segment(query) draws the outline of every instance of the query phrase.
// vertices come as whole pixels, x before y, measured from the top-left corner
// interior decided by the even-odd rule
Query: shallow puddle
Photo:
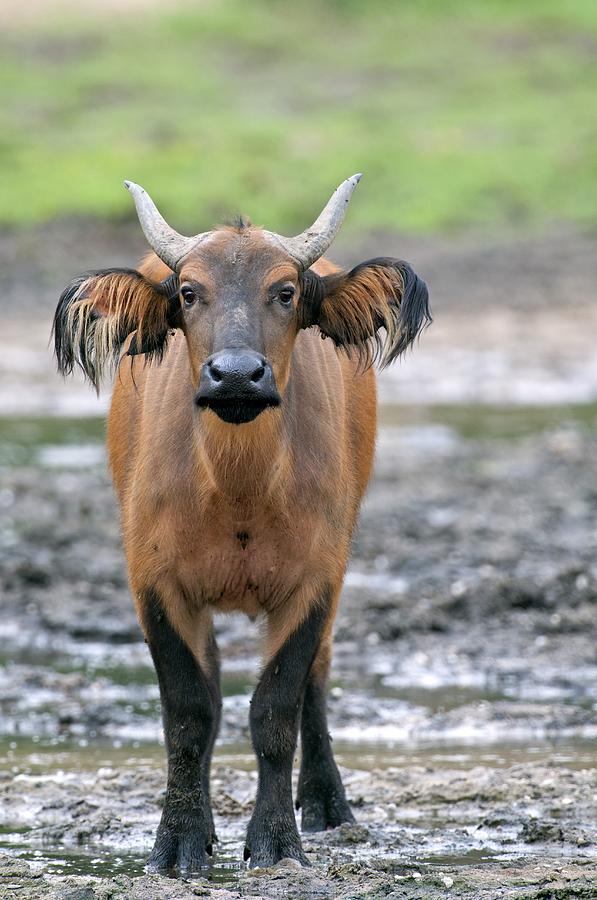
[[[334,753],[340,765],[353,770],[367,771],[408,768],[416,766],[467,770],[476,766],[486,766],[499,769],[525,763],[559,765],[572,769],[593,767],[597,762],[597,747],[594,740],[563,740],[531,745],[527,742],[502,742],[493,745],[465,744],[425,744],[394,746],[378,743],[334,741]],[[162,743],[137,741],[132,743],[75,741],[64,739],[39,740],[1,738],[0,743],[0,771],[44,777],[58,782],[69,773],[95,771],[101,768],[123,771],[165,766],[166,753]],[[249,772],[257,771],[250,741],[236,742],[219,742],[215,748],[213,766],[222,766]]]
[[[103,850],[99,846],[87,851],[83,849],[73,852],[63,847],[34,849],[29,844],[18,842],[19,835],[0,835],[0,850],[10,853],[32,864],[33,869],[42,869],[52,874],[71,875],[89,875],[106,878],[122,874],[126,874],[132,877],[142,875],[146,861],[145,856],[127,853],[115,854],[113,850]]]
[[[15,855],[31,864],[33,869],[41,869],[50,874],[67,875],[94,876],[100,878],[109,878],[121,875],[136,877],[143,875],[147,859],[147,854],[124,853],[115,853],[113,848],[102,849],[101,844],[88,849],[80,848],[75,851],[62,848],[45,847],[34,851],[29,845],[0,834],[0,850]],[[239,874],[245,867],[237,859],[218,852],[217,857],[213,864],[206,869],[202,877],[215,885],[225,885],[237,881]]]
[[[423,866],[427,865],[437,867],[458,866],[468,866],[494,862],[499,857],[504,857],[504,854],[500,854],[486,850],[471,850],[464,854],[444,855],[440,854],[422,857],[417,860]]]

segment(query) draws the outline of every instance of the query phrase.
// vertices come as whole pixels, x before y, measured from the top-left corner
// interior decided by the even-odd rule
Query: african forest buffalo
[[[212,623],[213,613],[238,611],[264,619],[264,667],[250,707],[250,728],[259,774],[256,804],[247,829],[245,855],[253,866],[268,866],[287,856],[307,865],[294,817],[291,774],[300,725],[302,752],[296,807],[302,809],[302,830],[317,831],[354,821],[328,739],[326,694],[333,626],[361,500],[370,476],[376,432],[376,389],[372,361],[387,365],[401,355],[430,320],[427,288],[406,262],[390,258],[370,259],[345,273],[321,258],[339,230],[359,174],[341,183],[312,227],[289,239],[244,222],[185,238],[167,224],[142,186],[127,181],[147,241],[154,252],[138,269],[108,269],[79,276],[62,293],[54,319],[54,341],[59,370],[66,375],[77,363],[97,388],[106,371],[117,369],[108,427],[109,461],[120,506],[131,590],[159,680],[168,763],[167,792],[148,870],[187,873],[203,869],[216,839],[210,803],[210,763],[220,718],[219,656]]]

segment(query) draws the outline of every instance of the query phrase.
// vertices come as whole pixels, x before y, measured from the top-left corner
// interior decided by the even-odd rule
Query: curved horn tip
[[[362,173],[357,173],[348,178],[337,188],[337,193],[341,192],[344,196],[344,203],[348,204],[354,191],[362,178]]]

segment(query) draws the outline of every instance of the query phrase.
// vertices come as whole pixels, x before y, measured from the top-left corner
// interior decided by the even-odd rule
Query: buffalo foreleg
[[[198,638],[202,653],[193,653],[172,624],[157,593],[149,590],[140,599],[140,617],[158,676],[168,763],[167,789],[162,815],[153,849],[148,864],[148,871],[161,872],[177,871],[182,874],[197,872],[207,865],[215,837],[209,799],[209,766],[220,715],[220,700],[217,653],[211,622],[204,622],[205,633]]]
[[[329,610],[329,591],[313,602],[306,617],[291,632],[287,615],[273,615],[269,617],[268,626],[270,638],[279,647],[270,657],[251,701],[250,720],[251,735],[258,764],[258,790],[255,808],[247,830],[245,858],[250,858],[250,866],[271,866],[283,858],[294,858],[304,865],[309,864],[304,854],[296,825],[293,806],[291,776],[297,740],[301,706],[310,669],[319,645]],[[281,634],[287,635],[282,641],[275,639]]]

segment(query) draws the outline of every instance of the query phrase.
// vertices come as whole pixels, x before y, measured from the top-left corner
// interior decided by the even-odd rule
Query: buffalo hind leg
[[[208,673],[207,679],[212,698],[214,718],[209,744],[202,762],[201,773],[203,793],[209,821],[210,838],[207,848],[207,852],[212,855],[214,843],[218,841],[214,826],[210,795],[210,774],[213,751],[219,730],[222,707],[222,699],[220,677],[220,660],[219,651],[211,623],[205,647]]]
[[[303,832],[314,832],[336,827],[343,823],[356,821],[346,799],[344,787],[333,755],[330,736],[328,732],[326,704],[327,692],[327,679],[331,654],[330,637],[322,640],[308,679],[305,691],[301,721],[301,742],[302,752],[296,804],[297,809],[301,808],[301,827]]]
[[[165,802],[153,849],[148,862],[148,870],[154,872],[170,872],[176,870],[181,874],[197,873],[208,864],[207,854],[211,852],[215,836],[209,798],[209,774],[210,760],[219,720],[220,701],[217,653],[211,622],[203,635],[201,664],[169,621],[158,594],[149,590],[140,599],[140,616],[157,674],[160,691],[165,739],[168,759],[168,775]]]
[[[251,701],[250,722],[252,741],[258,764],[258,788],[255,808],[247,829],[245,856],[253,867],[271,866],[283,858],[294,858],[304,865],[309,865],[303,851],[296,824],[292,799],[292,769],[297,740],[301,706],[308,675],[319,644],[329,609],[329,592],[319,602],[314,604],[305,619],[288,635],[288,622],[283,615],[272,615],[268,621],[269,639],[278,646],[277,651],[271,654]],[[287,634],[282,643],[276,636]]]

